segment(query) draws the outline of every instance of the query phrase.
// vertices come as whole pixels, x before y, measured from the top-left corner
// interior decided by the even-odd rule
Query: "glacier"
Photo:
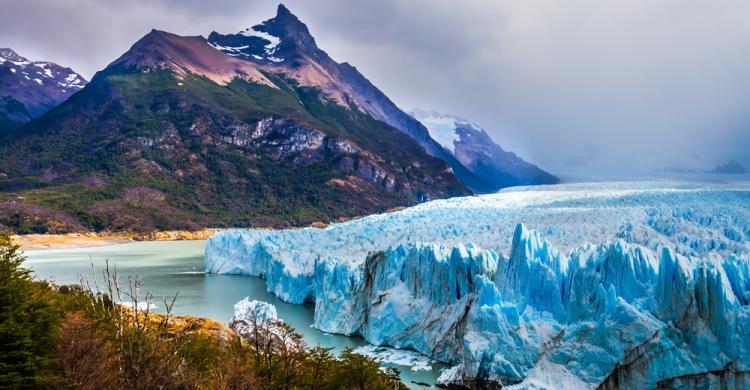
[[[210,237],[205,250],[205,272],[262,276],[271,292],[288,303],[315,303],[314,327],[327,332],[361,336],[371,344],[413,350],[454,367],[442,373],[439,383],[470,386],[480,383],[496,383],[518,389],[561,388],[703,388],[717,386],[746,389],[750,384],[750,189],[749,183],[626,182],[574,184],[515,188],[488,195],[434,201],[396,212],[370,216],[321,228],[278,230],[229,230]]]

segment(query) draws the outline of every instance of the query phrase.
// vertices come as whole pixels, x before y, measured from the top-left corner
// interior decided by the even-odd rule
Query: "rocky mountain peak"
[[[27,59],[21,56],[13,50],[9,48],[0,48],[0,61],[5,62],[5,61],[18,62],[29,62]]]
[[[265,32],[283,39],[285,38],[293,41],[297,43],[301,43],[307,45],[315,45],[315,42],[306,25],[302,22],[282,4],[279,4],[276,16],[254,27],[257,30]]]
[[[61,66],[51,62],[39,61],[31,61],[9,48],[0,48],[0,139],[14,131],[27,122],[42,115],[50,109],[63,101],[86,85],[87,81],[81,76],[69,68]]]
[[[269,65],[281,65],[294,67],[300,65],[302,57],[321,57],[326,55],[317,46],[315,40],[306,25],[282,4],[280,4],[274,17],[237,33],[224,35],[213,31],[207,39],[213,47],[230,55],[254,62]]]
[[[293,15],[289,9],[282,3],[280,3],[277,8],[277,13],[276,18],[283,17],[293,17],[297,19],[295,15]]]

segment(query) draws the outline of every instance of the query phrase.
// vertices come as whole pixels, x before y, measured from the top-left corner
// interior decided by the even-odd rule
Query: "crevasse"
[[[624,186],[618,190],[602,185],[593,187],[557,186],[562,194],[527,194],[534,201],[524,201],[514,192],[416,207],[391,215],[375,216],[323,229],[305,229],[285,231],[228,231],[210,238],[206,248],[206,271],[264,276],[269,290],[289,303],[315,302],[315,327],[328,332],[360,335],[372,344],[411,349],[456,366],[440,377],[445,382],[488,380],[522,388],[593,387],[615,383],[647,388],[690,380],[696,375],[729,370],[735,374],[750,370],[750,322],[749,318],[750,276],[747,257],[748,189],[689,189],[644,185]],[[542,221],[559,222],[566,212],[587,222],[586,231],[599,231],[600,246],[579,241],[575,222],[545,227]],[[504,240],[485,249],[461,239],[472,234],[479,242],[507,230],[508,217],[522,217],[539,231],[517,223]],[[597,218],[610,205],[620,213],[604,220]],[[402,225],[389,228],[388,223],[403,224],[406,220],[414,224],[408,232]],[[427,238],[432,234],[432,240],[403,240],[404,236]],[[732,381],[748,380],[743,376],[735,376]]]

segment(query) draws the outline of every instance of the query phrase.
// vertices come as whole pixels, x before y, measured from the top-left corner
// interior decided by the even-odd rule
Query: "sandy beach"
[[[199,231],[173,231],[155,232],[144,234],[109,234],[87,233],[45,234],[13,235],[12,239],[15,244],[20,245],[22,250],[58,249],[87,247],[111,245],[131,242],[136,241],[167,241],[190,240],[205,240],[221,229],[206,229]]]

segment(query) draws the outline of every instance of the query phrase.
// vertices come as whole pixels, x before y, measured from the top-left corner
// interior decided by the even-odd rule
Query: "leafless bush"
[[[79,389],[100,389],[116,387],[119,359],[107,341],[97,332],[95,322],[91,319],[85,317],[79,313],[68,313],[62,323],[60,334],[60,341],[57,347],[57,365],[64,382],[71,387]]]
[[[153,311],[153,294],[149,291],[143,292],[143,284],[140,275],[128,276],[126,289],[122,286],[116,267],[110,267],[108,260],[99,280],[94,269],[91,280],[84,276],[80,278],[82,287],[92,292],[91,309],[95,318],[106,319],[114,328],[112,346],[117,352],[117,369],[120,387],[130,389],[147,389],[173,387],[185,382],[186,374],[185,362],[175,336],[168,331],[173,308],[177,295],[168,300],[163,300],[164,314],[156,315]]]

